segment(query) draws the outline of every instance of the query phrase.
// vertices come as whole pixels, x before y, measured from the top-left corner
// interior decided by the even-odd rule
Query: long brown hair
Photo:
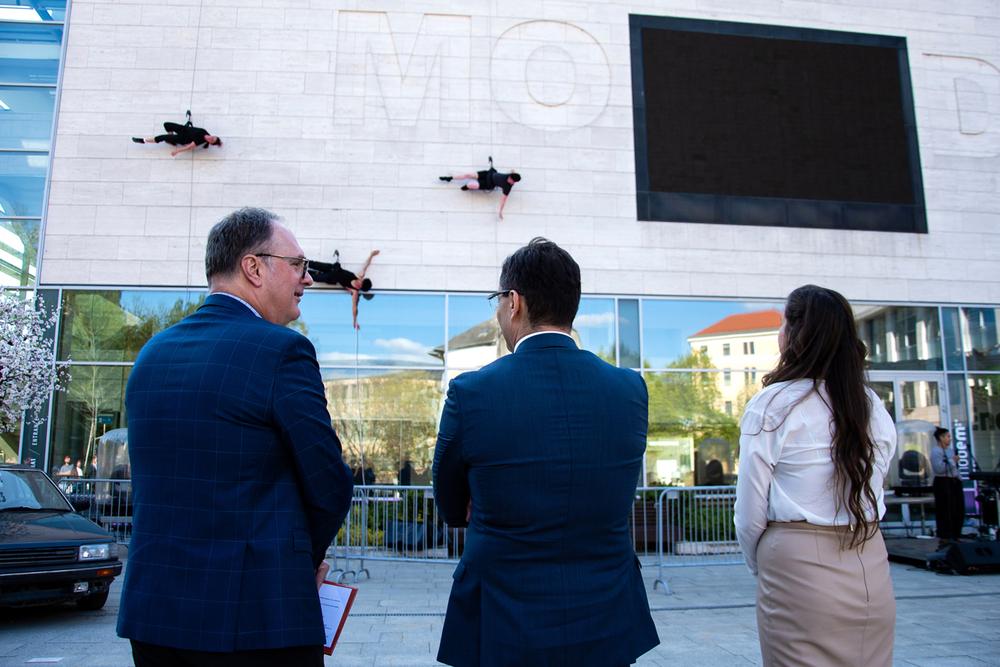
[[[840,492],[837,503],[846,495],[847,510],[856,529],[849,543],[851,549],[872,537],[878,528],[878,522],[867,517],[865,507],[877,508],[877,500],[870,484],[873,473],[876,447],[869,430],[872,406],[867,395],[865,373],[867,348],[859,338],[852,310],[846,299],[835,291],[813,285],[807,285],[794,290],[788,297],[784,313],[785,341],[777,367],[762,378],[763,386],[779,382],[811,378],[815,390],[823,381],[829,399],[834,429],[832,455],[835,468],[835,481]]]

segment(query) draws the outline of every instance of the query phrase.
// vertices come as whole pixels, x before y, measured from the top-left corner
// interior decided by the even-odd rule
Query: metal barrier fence
[[[131,538],[132,526],[132,501],[131,480],[109,479],[65,478],[58,480],[58,485],[78,512],[95,522],[113,535],[119,544],[128,544]]]
[[[347,520],[327,552],[340,579],[354,574],[355,581],[362,572],[370,576],[364,564],[366,560],[457,563],[465,547],[465,529],[447,528],[434,502],[432,486],[373,486],[356,486]],[[654,590],[661,584],[668,591],[663,568],[676,566],[743,563],[733,524],[735,486],[717,487],[645,487],[637,489],[628,524],[633,546],[643,565],[655,565],[659,568]],[[120,544],[129,544],[132,530],[132,497],[130,480],[66,478],[57,482],[77,510],[109,531]]]
[[[356,582],[362,572],[369,576],[365,560],[455,563],[460,559],[465,544],[465,529],[448,528],[438,513],[431,486],[377,486],[356,486],[348,519],[328,552],[340,581],[352,574]],[[643,564],[659,566],[658,577],[653,589],[661,583],[667,589],[662,568],[674,566],[742,563],[743,559],[736,541],[733,519],[735,486],[718,487],[646,487],[637,489],[635,502],[629,518],[629,528],[635,550]]]

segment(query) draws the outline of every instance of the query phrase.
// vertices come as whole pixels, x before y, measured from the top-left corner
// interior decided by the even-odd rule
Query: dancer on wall
[[[489,160],[490,165],[488,170],[478,172],[474,174],[466,174],[454,176],[439,176],[440,180],[447,182],[455,181],[469,181],[462,185],[462,190],[480,190],[486,192],[491,191],[498,187],[502,189],[503,195],[498,216],[503,221],[502,211],[508,196],[515,183],[521,180],[521,176],[517,172],[499,173],[493,166],[493,161],[490,155]]]
[[[222,142],[220,138],[211,134],[203,128],[194,127],[191,120],[191,111],[186,111],[187,122],[183,125],[171,122],[163,122],[166,133],[150,138],[132,137],[132,141],[136,143],[157,143],[164,142],[180,148],[171,152],[171,156],[190,150],[199,145],[206,149],[211,145],[222,147]]]
[[[322,282],[334,285],[340,285],[352,295],[352,305],[353,325],[355,329],[360,329],[357,320],[359,297],[363,295],[366,300],[370,300],[374,295],[368,293],[372,286],[371,279],[364,278],[373,258],[381,252],[377,250],[373,250],[358,275],[343,269],[339,261],[339,250],[334,252],[334,260],[333,264],[315,261],[310,261],[308,271],[315,282]]]

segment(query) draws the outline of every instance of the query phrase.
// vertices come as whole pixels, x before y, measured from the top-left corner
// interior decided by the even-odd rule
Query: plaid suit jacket
[[[197,312],[152,338],[139,353],[128,380],[126,400],[134,507],[133,527],[117,629],[120,636],[152,644],[190,650],[224,652],[324,644],[324,633],[314,571],[346,516],[353,488],[352,474],[341,458],[341,445],[332,427],[314,348],[304,336],[261,319],[235,299],[219,294],[209,296]]]
[[[638,372],[613,367],[589,352],[578,349],[570,337],[554,333],[525,338],[514,352],[475,372],[465,373],[452,380],[441,420],[434,462],[435,499],[449,526],[464,526],[467,504],[471,496],[472,514],[461,561],[456,569],[437,660],[458,667],[601,667],[630,664],[659,643],[627,525],[645,450],[648,418],[646,386]]]

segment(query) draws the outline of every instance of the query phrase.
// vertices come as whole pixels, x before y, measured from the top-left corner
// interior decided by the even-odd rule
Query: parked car
[[[66,497],[45,473],[29,466],[0,464],[0,606],[22,606],[44,604],[73,600],[82,610],[98,610],[106,603],[111,583],[123,571],[118,556],[118,545],[109,533],[76,512]]]

